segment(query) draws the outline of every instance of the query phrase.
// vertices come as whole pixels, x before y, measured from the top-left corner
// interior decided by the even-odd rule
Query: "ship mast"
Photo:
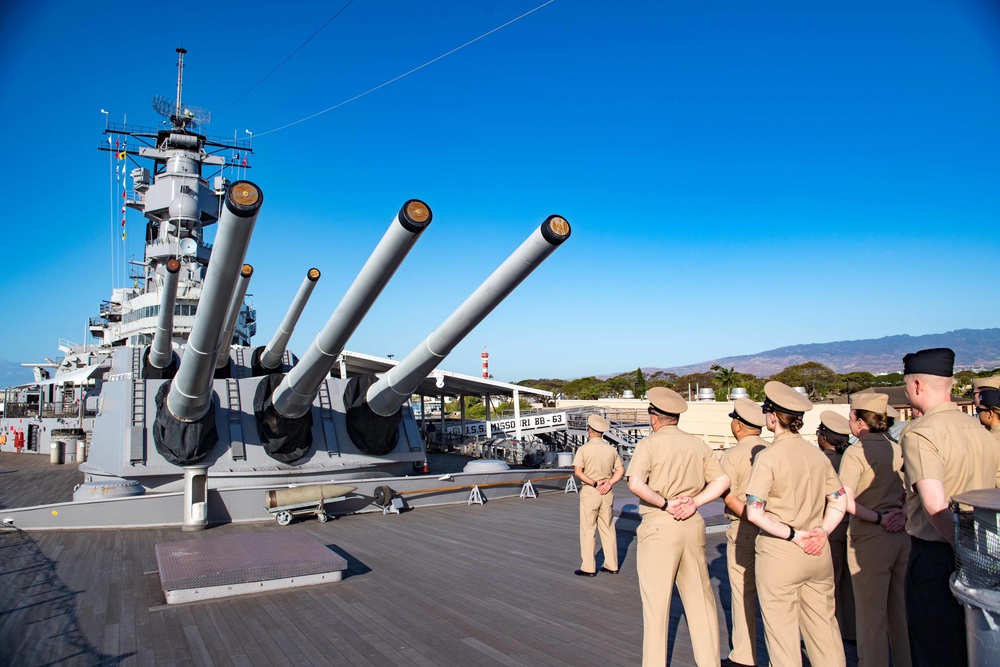
[[[176,122],[175,118],[180,118],[182,110],[182,92],[183,70],[184,65],[183,62],[186,51],[183,47],[178,47],[176,51],[178,55],[177,74],[177,84],[176,95],[175,116],[171,118],[176,127],[183,127]]]

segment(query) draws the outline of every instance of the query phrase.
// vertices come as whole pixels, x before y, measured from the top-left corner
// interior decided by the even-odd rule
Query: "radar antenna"
[[[162,96],[154,96],[152,103],[154,111],[163,116],[169,118],[175,128],[183,130],[193,129],[199,125],[208,125],[211,121],[211,113],[199,107],[185,107],[182,103],[183,64],[184,56],[187,52],[184,48],[177,48],[178,57],[177,74],[176,103],[172,103],[169,99]]]

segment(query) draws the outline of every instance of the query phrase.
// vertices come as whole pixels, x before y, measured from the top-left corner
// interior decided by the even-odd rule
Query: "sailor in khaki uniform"
[[[612,486],[623,477],[624,467],[616,449],[604,442],[602,435],[610,429],[609,421],[600,415],[591,415],[588,419],[588,442],[577,450],[573,463],[576,475],[584,485],[580,492],[580,532],[581,566],[574,574],[581,576],[596,576],[595,543],[594,532],[596,527],[599,532],[605,561],[600,571],[617,574],[618,568],[616,533],[612,521],[613,497]]]
[[[829,534],[829,541],[834,570],[836,613],[842,638],[852,641],[856,641],[856,623],[854,597],[847,555],[848,546],[847,541],[848,521],[844,520]],[[847,419],[834,411],[827,410],[821,413],[819,426],[816,433],[818,446],[828,458],[835,472],[839,471],[843,455],[850,444],[851,431]]]
[[[976,378],[972,379],[973,393],[973,403],[975,408],[978,409],[980,402],[980,395],[982,390],[987,389],[993,389],[1000,390],[1000,375],[994,375],[994,376],[983,378]]]
[[[995,447],[1000,456],[1000,390],[991,388],[983,388],[980,393],[979,402],[977,408],[979,421],[989,432],[994,439]],[[1000,469],[998,469],[997,480],[997,487],[1000,487]]]
[[[890,646],[893,667],[910,667],[911,661],[905,611],[905,574],[910,548],[910,536],[904,531],[902,453],[900,446],[888,437],[888,395],[868,392],[851,396],[850,431],[859,441],[847,449],[840,464],[839,475],[848,498],[847,507],[850,516],[848,561],[853,584],[857,622],[857,647],[860,667],[878,667],[890,664]]]
[[[843,518],[846,500],[840,481],[827,458],[819,449],[799,436],[803,414],[813,406],[806,397],[780,382],[772,381],[765,385],[766,400],[763,406],[767,428],[775,434],[771,444],[756,456],[746,491],[748,518],[762,530],[756,540],[757,557],[756,564],[758,596],[764,621],[766,642],[771,664],[780,667],[801,664],[800,633],[812,666],[844,667],[846,663],[840,631],[835,614],[833,567],[827,538]]]
[[[727,566],[731,592],[732,650],[723,664],[738,667],[756,665],[756,613],[757,601],[755,571],[755,542],[759,529],[746,519],[746,487],[754,459],[768,444],[760,435],[764,425],[764,416],[759,405],[747,398],[740,398],[735,401],[733,412],[729,413],[731,430],[738,443],[724,453],[720,462],[724,471],[729,476],[731,486],[724,498],[726,515],[730,520],[727,536]]]
[[[964,414],[951,400],[954,352],[947,348],[935,348],[905,355],[903,359],[906,395],[911,405],[922,412],[922,416],[907,427],[901,438],[906,488],[906,529],[912,538],[906,578],[906,604],[912,661],[915,666],[965,666],[967,660],[965,619],[962,607],[950,592],[949,579],[954,570],[953,519],[949,506],[950,498],[966,491],[995,487],[998,458],[993,439],[974,418]]]
[[[666,643],[672,588],[676,584],[684,607],[696,664],[702,667],[716,667],[720,661],[718,620],[715,601],[708,575],[705,551],[705,524],[696,510],[700,506],[721,496],[730,484],[713,451],[699,439],[678,429],[679,415],[687,410],[687,404],[678,393],[661,386],[648,391],[650,423],[653,433],[638,443],[627,472],[629,489],[639,498],[642,521],[638,529],[637,567],[643,610],[643,667],[664,667],[667,653]]]

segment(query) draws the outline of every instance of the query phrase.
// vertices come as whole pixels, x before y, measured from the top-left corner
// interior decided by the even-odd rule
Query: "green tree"
[[[567,381],[559,379],[527,379],[517,382],[518,385],[549,391],[555,394],[562,392]]]
[[[817,399],[825,398],[828,392],[837,383],[837,375],[829,368],[817,362],[811,362],[790,366],[770,378],[779,381],[792,387],[801,386],[805,388],[810,398]]]
[[[674,380],[672,388],[686,398],[688,397],[688,391],[690,386],[691,396],[692,400],[696,398],[696,393],[697,389],[714,387],[714,383],[715,377],[713,373],[694,373],[685,375],[678,377]]]
[[[864,371],[857,371],[838,375],[837,380],[832,389],[838,394],[857,393],[859,390],[875,386],[876,384],[876,378],[872,373]]]
[[[874,380],[875,386],[902,386],[904,383],[904,378],[902,373],[897,372],[874,376]]]
[[[734,384],[734,380],[736,375],[734,367],[726,368],[718,364],[715,364],[710,367],[710,371],[714,373],[713,385],[716,387],[716,400],[722,401],[726,400]]]
[[[645,394],[647,390],[647,383],[645,375],[640,367],[636,369],[635,374],[634,388],[633,391],[636,398],[642,398]]]
[[[626,372],[610,378],[604,381],[606,395],[615,396],[621,396],[626,391],[634,391],[636,380],[634,372]]]
[[[569,399],[584,400],[594,400],[601,397],[607,393],[605,383],[595,377],[591,376],[590,377],[580,378],[567,382],[563,389],[563,391]]]
[[[481,397],[477,396],[464,396],[465,407],[465,415],[467,419],[480,420],[485,418],[486,409]],[[460,403],[456,400],[447,403],[445,408],[448,413],[460,413]]]
[[[512,400],[508,400],[502,402],[497,405],[494,414],[497,416],[508,415],[513,414],[514,410],[513,405],[514,405]],[[525,398],[519,398],[519,408],[522,412],[530,409],[530,404]]]

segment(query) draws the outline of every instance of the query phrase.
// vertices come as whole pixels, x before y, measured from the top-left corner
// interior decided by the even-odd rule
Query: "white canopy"
[[[19,387],[30,387],[70,383],[76,385],[82,385],[87,383],[100,367],[100,363],[63,373],[58,373],[53,377],[49,379],[41,381],[34,381],[16,386]]]

